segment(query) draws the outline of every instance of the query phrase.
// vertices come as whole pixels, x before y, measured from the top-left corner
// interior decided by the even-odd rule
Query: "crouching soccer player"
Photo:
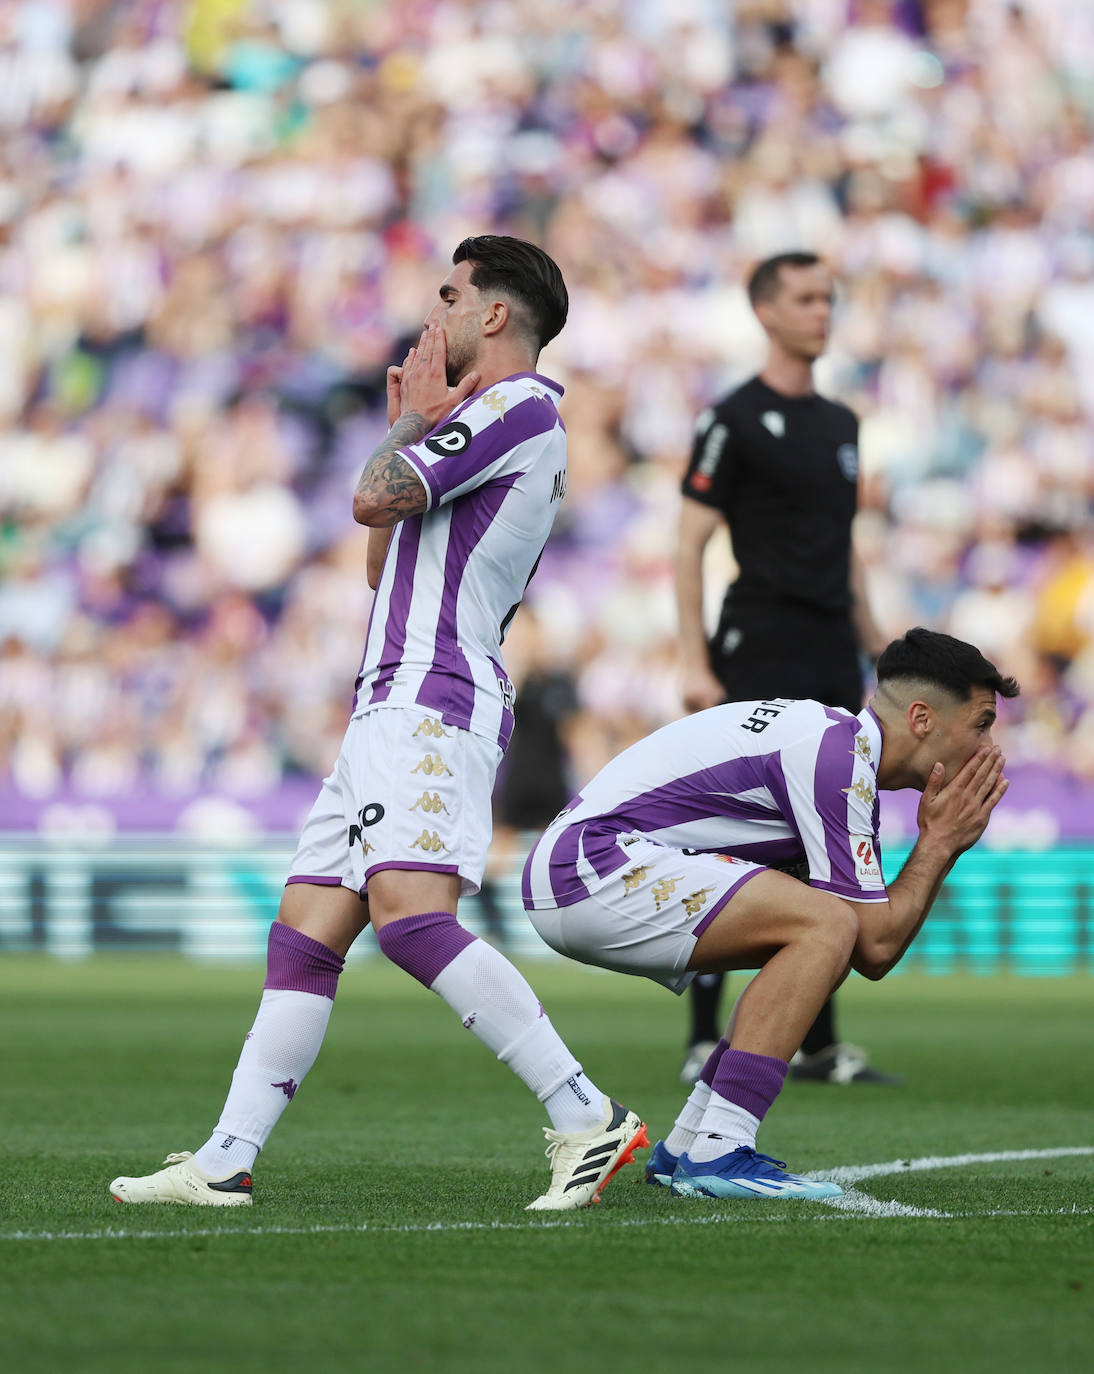
[[[775,699],[717,706],[668,725],[626,750],[604,768],[555,820],[530,853],[523,875],[523,902],[538,933],[554,950],[584,963],[649,977],[680,993],[698,972],[757,968],[668,1137],[656,1144],[646,1166],[646,1179],[680,1196],[820,1198],[840,1194],[836,1184],[796,1176],[756,1149],[756,1131],[783,1085],[789,1060],[826,999],[853,968],[874,981],[893,969],[917,933],[955,859],[978,840],[1007,787],[1002,754],[992,741],[996,694],[1012,698],[1020,690],[971,645],[919,627],[888,646],[877,663],[878,691],[859,715],[806,700]],[[885,888],[878,845],[879,789],[920,789],[917,842],[898,877]],[[809,885],[774,869],[804,855]]]

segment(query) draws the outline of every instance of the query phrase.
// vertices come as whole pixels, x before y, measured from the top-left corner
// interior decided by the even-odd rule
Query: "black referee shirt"
[[[795,603],[829,613],[848,613],[851,604],[850,579],[851,527],[857,500],[858,452],[858,419],[848,407],[817,395],[790,397],[773,390],[756,377],[728,395],[700,417],[691,460],[681,488],[685,496],[720,511],[729,525],[739,576],[732,589],[734,603]]]

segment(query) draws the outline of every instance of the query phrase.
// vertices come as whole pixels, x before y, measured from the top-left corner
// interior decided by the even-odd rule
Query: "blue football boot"
[[[645,1166],[645,1181],[649,1184],[662,1187],[670,1187],[678,1162],[678,1157],[668,1151],[663,1141],[659,1140],[653,1148]]]
[[[786,1172],[785,1163],[759,1153],[753,1148],[742,1146],[719,1158],[699,1163],[692,1161],[686,1153],[679,1158],[672,1180],[672,1195],[686,1197],[740,1198],[792,1198],[804,1200],[818,1200],[842,1195],[842,1189],[835,1183],[807,1178]]]

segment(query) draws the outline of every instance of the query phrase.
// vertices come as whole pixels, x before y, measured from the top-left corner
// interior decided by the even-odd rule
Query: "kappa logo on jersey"
[[[441,813],[450,814],[443,800],[437,792],[430,793],[426,790],[408,810],[414,810],[420,808],[425,812],[435,814]]]
[[[848,481],[856,481],[859,470],[859,453],[856,444],[846,443],[839,446],[836,456],[841,472]]]
[[[879,889],[884,887],[880,866],[873,839],[869,836],[859,835],[850,835],[850,846],[857,878],[862,888]]]
[[[468,426],[458,421],[453,421],[446,424],[441,430],[424,441],[424,446],[432,452],[440,456],[454,455],[464,451],[471,443],[472,433]]]
[[[858,778],[852,786],[841,790],[845,793],[854,795],[867,804],[872,804],[875,799],[875,791],[871,783],[864,778]]]
[[[776,438],[784,438],[786,427],[785,415],[776,411],[767,411],[761,417],[761,422],[768,431]]]
[[[488,408],[495,411],[503,422],[506,406],[506,399],[503,393],[497,390],[492,390],[481,398],[482,404]]]
[[[872,762],[872,754],[871,745],[868,736],[863,733],[855,735],[854,748],[851,753],[856,757],[861,759],[866,762]]]

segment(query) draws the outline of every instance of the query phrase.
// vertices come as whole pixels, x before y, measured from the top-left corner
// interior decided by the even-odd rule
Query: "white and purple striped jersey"
[[[775,700],[721,705],[673,722],[633,745],[604,767],[549,827],[530,854],[524,870],[522,892],[526,910],[567,906],[589,895],[629,863],[626,841],[636,835],[684,850],[722,854],[762,864],[779,865],[807,858],[811,885],[855,901],[887,901],[878,842],[879,809],[876,773],[882,745],[881,727],[871,709],[856,715],[809,700]]]
[[[372,608],[362,665],[356,684],[354,712],[380,705],[422,705],[438,712],[445,723],[494,739],[504,751],[513,729],[513,688],[501,661],[501,641],[546,543],[566,482],[566,436],[557,406],[563,388],[540,375],[530,373],[513,375],[467,399],[418,443],[398,451],[423,481],[428,499],[426,511],[395,526]]]

